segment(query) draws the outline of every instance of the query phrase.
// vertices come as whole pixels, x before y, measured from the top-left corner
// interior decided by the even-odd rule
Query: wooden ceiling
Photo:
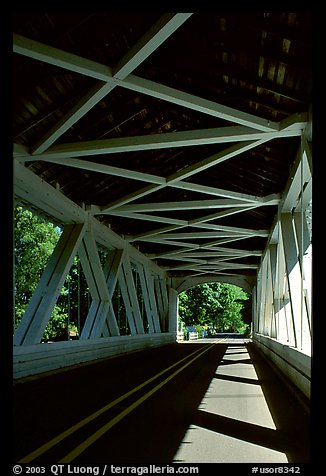
[[[127,13],[18,13],[14,14],[13,102],[14,157],[77,204],[89,206],[98,219],[129,241],[174,276],[224,274],[254,275],[273,223],[279,201],[300,144],[300,136],[307,123],[312,93],[312,19],[310,13]]]

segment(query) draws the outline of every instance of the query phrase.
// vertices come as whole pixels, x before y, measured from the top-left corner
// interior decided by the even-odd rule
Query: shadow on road
[[[146,400],[77,457],[73,463],[103,464],[165,464],[172,463],[189,427],[193,425],[227,436],[285,453],[289,462],[309,462],[309,419],[295,398],[253,345],[218,343],[164,385]],[[33,382],[18,385],[15,391],[15,440],[14,445],[15,461],[44,443],[112,400],[176,361],[200,348],[205,348],[205,344],[188,342],[184,345],[174,344],[129,355],[82,367]],[[261,386],[276,428],[272,429],[224,416],[218,414],[218,398],[216,413],[205,412],[199,407],[213,379]],[[139,397],[159,383],[160,379],[109,410],[80,431],[75,433],[35,460],[34,463],[57,463],[61,457],[128,407]],[[225,370],[225,374],[216,370],[227,369],[231,363],[254,365],[258,380],[232,375]],[[243,354],[248,352],[250,358],[243,358]]]

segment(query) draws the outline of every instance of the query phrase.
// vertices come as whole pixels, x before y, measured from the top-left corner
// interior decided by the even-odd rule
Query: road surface
[[[102,464],[108,463],[126,465],[186,463],[303,463],[309,461],[309,417],[289,390],[248,340],[229,338],[206,339],[178,343],[112,358],[14,385],[14,463],[23,462],[37,464],[47,463]]]

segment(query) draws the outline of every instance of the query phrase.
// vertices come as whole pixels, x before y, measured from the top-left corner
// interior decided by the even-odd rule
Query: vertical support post
[[[302,335],[302,350],[310,354],[311,352],[311,276],[311,256],[309,256],[310,246],[310,237],[305,217],[304,213],[294,213],[294,220],[299,252],[299,261],[301,273],[301,313]]]
[[[265,256],[262,262],[261,267],[260,274],[261,272],[260,289],[259,308],[258,313],[259,311],[259,332],[264,335],[265,335],[265,322],[266,316],[265,312],[266,294],[267,269],[267,263],[266,256]]]
[[[262,262],[260,268],[258,271],[257,277],[256,294],[256,322],[255,333],[261,333],[261,306],[262,286]]]
[[[294,344],[294,333],[293,324],[290,308],[288,285],[288,282],[286,276],[286,270],[284,250],[280,221],[278,221],[278,231],[277,264],[277,289],[276,289],[278,304],[277,315],[278,337],[279,341],[290,345]]]
[[[178,307],[178,302],[179,300],[177,291],[172,288],[169,288],[169,316],[168,331],[177,333],[177,329]]]
[[[276,338],[278,338],[278,331],[276,317],[276,313],[278,309],[277,288],[277,244],[270,244],[270,256],[271,278],[271,284],[272,290],[271,294],[272,304],[272,314],[271,319],[272,317],[271,336]]]
[[[281,213],[281,225],[284,248],[286,266],[290,300],[291,304],[292,317],[294,328],[295,340],[295,344],[298,349],[302,350],[302,333],[301,310],[301,275],[296,244],[296,237],[294,231],[291,213]]]
[[[14,336],[14,345],[30,345],[40,343],[45,329],[61,291],[63,284],[72,264],[73,259],[76,253],[85,231],[85,224],[75,224],[73,225],[66,225],[62,234],[53,253],[49,259],[44,272],[34,293],[27,307],[21,322]]]
[[[297,236],[302,276],[304,283],[305,298],[306,302],[309,321],[309,327],[311,322],[311,289],[312,276],[310,247],[311,247],[310,235],[305,217],[300,213],[294,213],[294,221],[297,232]]]
[[[265,288],[264,316],[264,335],[272,336],[272,332],[273,310],[272,287],[271,267],[270,258],[270,249],[269,247],[265,255],[265,266],[266,270],[264,286]]]
[[[253,334],[258,333],[257,313],[257,286],[254,286],[252,292],[252,337],[253,335]]]

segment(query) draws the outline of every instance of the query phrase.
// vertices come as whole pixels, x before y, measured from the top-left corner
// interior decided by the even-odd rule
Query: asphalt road
[[[206,339],[175,344],[121,356],[41,378],[14,385],[14,440],[13,445],[14,461],[37,464],[73,463],[78,464],[145,464],[243,462],[258,463],[309,462],[309,417],[289,390],[253,346],[240,339],[223,339]]]

